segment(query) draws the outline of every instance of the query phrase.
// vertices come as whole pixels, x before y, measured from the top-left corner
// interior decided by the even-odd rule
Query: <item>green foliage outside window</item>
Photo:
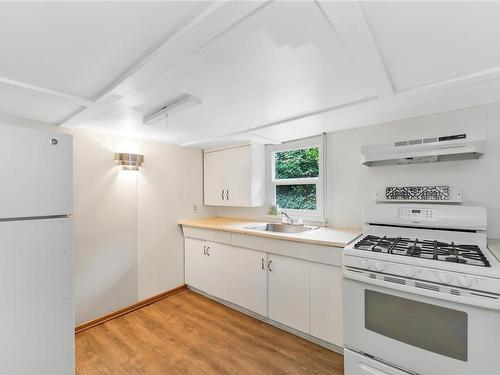
[[[276,185],[276,203],[280,208],[289,209],[314,210],[316,209],[316,185],[312,184],[306,185]]]
[[[319,176],[319,147],[313,147],[313,148],[293,150],[280,152],[275,153],[275,179],[306,178],[315,177]]]
[[[302,149],[279,152],[275,153],[275,179],[315,178],[319,176],[319,147]],[[316,210],[316,184],[297,184],[295,185],[276,185],[276,203],[282,208],[289,209]]]

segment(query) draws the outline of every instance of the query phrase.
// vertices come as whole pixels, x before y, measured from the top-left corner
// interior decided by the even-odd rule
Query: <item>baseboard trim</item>
[[[160,300],[176,294],[185,290],[187,290],[187,285],[183,285],[149,298],[108,314],[87,322],[81,324],[75,327],[75,334],[81,333],[86,330],[99,325],[116,318],[122,316],[156,302]]]

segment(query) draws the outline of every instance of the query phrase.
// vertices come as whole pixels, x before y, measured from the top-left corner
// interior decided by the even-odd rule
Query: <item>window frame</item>
[[[324,206],[325,202],[324,196],[325,166],[325,157],[324,136],[317,136],[315,137],[288,142],[276,145],[270,145],[266,146],[266,168],[267,202],[271,205],[276,205],[276,186],[281,185],[305,185],[312,184],[316,185],[316,210],[294,209],[290,209],[280,208],[280,213],[285,212],[293,218],[303,218],[309,221],[316,221],[325,222]],[[275,153],[279,152],[296,150],[301,149],[313,148],[317,146],[319,153],[319,172],[318,177],[314,177],[287,179],[281,179],[277,180],[275,177]]]

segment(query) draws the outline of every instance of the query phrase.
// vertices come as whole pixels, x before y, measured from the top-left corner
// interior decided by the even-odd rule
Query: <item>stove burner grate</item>
[[[434,240],[422,240],[399,237],[382,237],[371,235],[367,235],[353,246],[356,249],[391,254],[415,257],[434,260],[466,264],[486,267],[490,267],[490,264],[478,246],[472,245],[449,243]]]

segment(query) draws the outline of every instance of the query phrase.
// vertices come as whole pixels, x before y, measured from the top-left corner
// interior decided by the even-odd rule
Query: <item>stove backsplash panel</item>
[[[450,185],[435,185],[433,186],[402,186],[404,187],[390,186],[386,187],[386,198],[390,200],[450,200]]]

